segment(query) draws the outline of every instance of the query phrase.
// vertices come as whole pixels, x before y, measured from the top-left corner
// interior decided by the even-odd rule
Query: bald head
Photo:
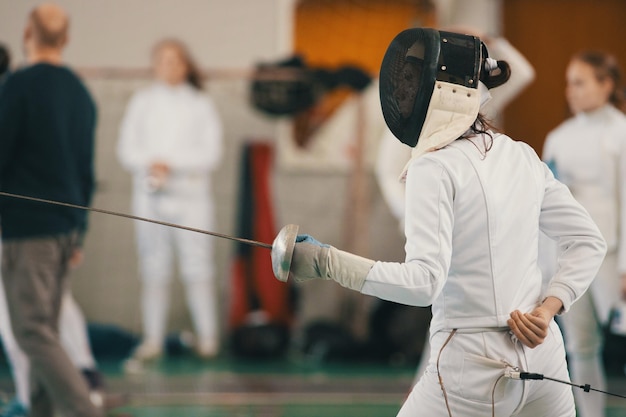
[[[27,35],[30,35],[33,42],[36,47],[48,49],[61,49],[66,45],[69,23],[69,19],[65,11],[57,5],[52,3],[44,3],[34,8],[30,13],[27,28]]]

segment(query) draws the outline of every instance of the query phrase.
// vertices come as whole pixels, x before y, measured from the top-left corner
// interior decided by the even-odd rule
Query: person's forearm
[[[548,296],[543,302],[541,306],[543,308],[549,312],[554,316],[558,314],[562,311],[563,307],[563,304],[561,300],[557,298],[552,296]]]

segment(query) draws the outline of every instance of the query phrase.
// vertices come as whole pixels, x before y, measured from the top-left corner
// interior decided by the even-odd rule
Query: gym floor
[[[346,364],[332,363],[319,364],[297,359],[257,362],[225,357],[204,361],[183,355],[162,360],[132,374],[124,372],[119,361],[101,361],[100,366],[106,377],[107,393],[114,399],[123,399],[124,405],[114,409],[111,416],[158,417],[307,417],[378,417],[395,416],[407,392],[413,377],[414,366],[353,363]],[[626,417],[626,399],[608,397],[608,417]],[[11,398],[13,388],[6,363],[0,366],[0,389],[5,400]],[[610,374],[609,391],[626,395],[626,377],[616,374]]]

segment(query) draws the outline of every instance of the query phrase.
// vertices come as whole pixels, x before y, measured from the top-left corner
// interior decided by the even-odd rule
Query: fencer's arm
[[[191,139],[193,142],[193,146],[178,149],[177,152],[168,155],[167,162],[173,172],[208,172],[216,170],[222,158],[223,150],[223,130],[221,121],[216,108],[212,100],[207,96],[198,102],[200,117],[202,123],[198,125],[195,131],[190,131]]]
[[[405,185],[399,181],[399,177],[402,170],[411,157],[411,148],[398,140],[387,127],[380,140],[376,162],[375,171],[376,179],[384,199],[392,213],[401,224],[404,224],[405,196]]]
[[[134,173],[141,172],[147,172],[152,162],[149,156],[146,152],[143,138],[140,131],[140,125],[143,121],[144,116],[143,111],[145,98],[141,92],[132,96],[128,104],[120,126],[119,137],[117,147],[117,152],[118,158],[122,166],[127,170]]]
[[[299,281],[320,278],[334,280],[345,287],[387,300],[409,305],[428,306],[435,300],[443,288],[451,260],[451,249],[453,218],[453,186],[450,176],[439,163],[424,156],[413,161],[408,168],[406,187],[412,191],[407,199],[405,232],[407,236],[406,253],[406,263],[378,262],[349,253],[319,242],[307,235],[299,236],[295,245],[289,278]],[[273,262],[278,261],[274,249],[272,252]]]
[[[358,291],[362,289],[366,277],[373,265],[374,261],[338,249],[318,241],[310,235],[297,235],[292,257],[289,278],[299,282],[303,282],[314,279],[334,280],[344,287]],[[280,263],[284,260],[274,244],[272,251],[272,264]]]
[[[587,289],[597,273],[606,253],[606,243],[598,228],[584,208],[575,200],[566,186],[555,179],[549,168],[544,165],[545,191],[539,221],[540,229],[549,237],[557,242],[559,255],[557,272],[546,288],[545,297],[554,297],[562,301],[564,311],[568,311],[570,307]]]
[[[451,261],[452,245],[452,233],[454,220],[453,211],[454,188],[450,176],[440,164],[426,155],[412,161],[408,169],[406,184],[407,193],[405,214],[406,258],[404,263],[377,262],[368,274],[361,292],[387,300],[409,305],[422,306],[431,305],[440,293],[446,281]]]

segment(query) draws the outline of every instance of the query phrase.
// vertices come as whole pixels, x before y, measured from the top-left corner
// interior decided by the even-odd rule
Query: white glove
[[[375,261],[349,253],[319,242],[309,235],[297,235],[289,276],[299,282],[316,279],[334,280],[342,286],[358,291],[362,290],[366,277]]]

